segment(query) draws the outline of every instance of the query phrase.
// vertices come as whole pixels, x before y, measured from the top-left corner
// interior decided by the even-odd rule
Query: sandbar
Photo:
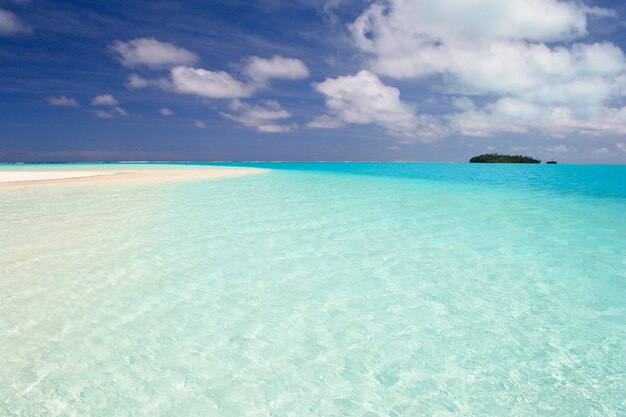
[[[139,169],[120,169],[96,171],[66,170],[51,170],[29,171],[24,170],[0,171],[0,187],[30,185],[75,184],[90,184],[124,182],[174,181],[208,179],[258,174],[267,170],[257,168],[219,167],[209,167],[182,169],[152,169],[144,166]]]

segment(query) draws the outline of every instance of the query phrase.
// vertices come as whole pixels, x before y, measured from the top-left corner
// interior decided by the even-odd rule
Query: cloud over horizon
[[[350,124],[374,124],[384,127],[392,136],[406,138],[419,137],[423,140],[432,140],[445,134],[434,121],[428,122],[424,119],[416,116],[416,109],[400,100],[400,91],[396,88],[384,85],[374,73],[366,70],[362,70],[352,76],[340,76],[336,78],[329,78],[322,82],[313,84],[316,91],[324,95],[326,100],[326,105],[330,114],[321,116],[308,123],[309,128],[337,128]]]
[[[471,99],[477,97],[492,100],[481,108],[448,115],[449,126],[462,135],[487,136],[502,132],[524,132],[538,130],[549,136],[579,133],[603,133],[623,135],[625,121],[623,109],[613,105],[626,95],[626,59],[620,47],[608,42],[585,43],[577,41],[587,35],[587,20],[589,16],[611,17],[612,13],[604,9],[586,7],[578,3],[552,0],[513,0],[506,2],[494,0],[445,0],[435,3],[425,0],[392,0],[373,4],[350,25],[355,45],[370,57],[369,66],[376,73],[400,80],[420,80],[433,75],[442,76],[448,93]]]

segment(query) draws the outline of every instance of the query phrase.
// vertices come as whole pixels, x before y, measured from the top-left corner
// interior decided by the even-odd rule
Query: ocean
[[[0,187],[0,416],[360,416],[364,417],[453,416],[625,416],[626,406],[626,166],[398,163],[234,163],[221,165],[268,167],[265,173],[240,177],[172,182],[74,184]],[[126,164],[1,165],[0,170],[62,169],[115,170]],[[138,164],[131,169],[151,169],[153,164]]]

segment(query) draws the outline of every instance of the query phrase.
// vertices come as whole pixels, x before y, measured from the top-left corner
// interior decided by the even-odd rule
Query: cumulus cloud
[[[194,121],[194,126],[197,128],[205,128],[206,126],[206,124],[204,122],[197,120]]]
[[[225,71],[215,71],[199,68],[194,68],[187,66],[177,66],[171,70],[172,87],[175,91],[194,94],[210,98],[239,98],[251,96],[256,90],[266,87],[271,79],[282,79],[293,80],[305,78],[309,76],[308,68],[298,59],[275,56],[269,59],[254,56],[249,58],[243,72],[249,79],[249,81],[240,81]],[[128,82],[138,87],[148,86],[152,82],[134,74],[133,79]]]
[[[135,67],[144,66],[152,68],[165,68],[180,65],[191,65],[199,60],[196,54],[186,49],[178,47],[170,43],[162,42],[152,38],[138,38],[125,42],[117,40],[109,47],[117,56],[119,61],[125,66],[130,68]]]
[[[468,111],[466,110],[471,110],[475,109],[475,103],[470,99],[466,97],[455,97],[452,101],[453,106],[458,109]]]
[[[261,105],[250,105],[239,100],[233,100],[229,107],[232,113],[220,112],[222,116],[242,124],[247,127],[261,132],[278,133],[290,132],[298,128],[296,124],[285,124],[280,122],[291,117],[291,114],[287,111],[275,100],[269,100],[263,101]]]
[[[615,144],[615,145],[618,150],[623,153],[626,153],[626,144],[619,142]]]
[[[468,111],[447,116],[450,125],[453,130],[467,136],[491,136],[501,133],[527,133],[533,131],[538,131],[548,136],[557,137],[564,137],[574,134],[596,136],[608,133],[619,135],[626,135],[626,108],[602,108],[591,118],[579,118],[569,106],[558,106],[546,107],[507,97],[486,105],[481,109]]]
[[[79,102],[75,99],[70,97],[62,96],[52,96],[47,98],[48,103],[54,106],[73,107],[80,107],[80,106]]]
[[[274,56],[270,59],[266,59],[256,56],[252,56],[249,60],[244,72],[250,79],[262,86],[266,85],[270,79],[280,79],[295,80],[309,77],[309,70],[303,62],[297,59],[291,58],[287,58],[280,56]]]
[[[429,140],[440,136],[444,134],[437,121],[426,116],[417,117],[414,108],[400,100],[400,91],[396,88],[383,84],[375,74],[367,70],[363,70],[354,75],[327,79],[323,82],[313,84],[314,88],[325,96],[327,108],[330,114],[318,118],[309,123],[307,127],[316,128],[331,128],[349,124],[374,124],[384,127],[392,136]]]
[[[558,145],[554,146],[550,146],[546,147],[546,151],[553,153],[569,153],[578,152],[578,151],[575,147],[563,145]]]
[[[126,85],[129,89],[139,89],[144,88],[150,85],[150,80],[145,79],[143,78],[137,74],[132,74],[128,77]]]
[[[18,34],[23,33],[28,33],[32,31],[30,27],[19,20],[16,15],[9,11],[0,8],[0,36],[9,36]]]
[[[175,92],[193,94],[208,98],[233,98],[248,97],[253,93],[254,89],[250,86],[234,78],[229,74],[223,71],[213,71],[182,66],[179,66],[172,69],[171,74],[172,87]]]
[[[523,145],[521,146],[517,145],[519,146],[514,146],[509,149],[510,151],[515,152],[521,152],[530,150],[532,148],[529,146]]]
[[[334,129],[343,127],[347,124],[336,117],[332,117],[327,115],[323,115],[315,118],[306,125],[309,128],[330,129]]]
[[[177,66],[171,70],[171,83],[165,85],[161,80],[160,87],[182,93],[193,94],[208,98],[225,98],[229,99],[249,97],[259,89],[267,87],[271,79],[283,79],[294,80],[309,77],[309,71],[302,61],[292,58],[285,58],[281,56],[275,56],[269,59],[252,56],[243,70],[243,72],[250,80],[242,81],[237,79],[225,71],[215,71],[199,68],[194,68],[187,66]],[[129,84],[139,88],[155,83],[137,76],[129,80]]]
[[[109,110],[97,109],[91,111],[99,118],[112,118],[116,116],[129,116],[126,110],[119,106],[118,100],[114,98],[111,94],[102,94],[95,96],[91,101],[91,105],[96,106],[109,107]]]
[[[120,103],[110,94],[104,94],[96,96],[91,100],[91,105],[102,106],[116,106]]]
[[[620,48],[608,42],[588,44],[574,41],[587,35],[587,20],[589,15],[608,16],[612,13],[604,9],[584,7],[582,3],[553,0],[443,0],[435,2],[428,0],[390,0],[373,4],[350,27],[356,45],[371,57],[370,68],[377,73],[400,79],[422,79],[427,76],[442,75],[448,90],[497,98],[485,109],[472,109],[468,100],[455,103],[465,113],[453,118],[461,133],[475,135],[488,135],[495,131],[525,132],[534,127],[547,130],[547,119],[563,124],[550,130],[550,134],[559,135],[561,131],[572,132],[579,128],[586,132],[623,133],[617,120],[622,109],[609,106],[626,94],[626,58]]]
[[[602,15],[611,15],[610,11],[598,8],[589,8],[577,3],[554,0],[509,0],[505,2],[498,0],[442,0],[435,2],[428,0],[388,0],[389,10],[381,3],[375,3],[354,24],[356,32],[363,34],[365,28],[382,23],[377,19],[384,18],[402,30],[413,36],[418,35],[442,38],[452,36],[486,37],[500,39],[521,39],[533,41],[551,41],[575,38],[586,34],[586,17],[591,14]]]
[[[163,77],[156,79],[148,79],[144,78],[137,74],[131,74],[127,79],[126,86],[128,89],[133,90],[142,89],[148,87],[156,87],[165,90],[169,91],[173,90],[171,81]]]
[[[159,112],[160,114],[166,116],[170,116],[174,115],[174,112],[168,108],[164,107],[159,110]]]

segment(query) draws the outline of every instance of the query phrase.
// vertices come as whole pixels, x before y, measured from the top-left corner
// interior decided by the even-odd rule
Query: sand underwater
[[[626,416],[626,166],[555,165],[367,164],[306,164],[245,164],[260,169],[245,176],[234,163],[217,167],[157,164],[39,165],[0,166],[0,172],[33,171],[100,171],[239,170],[237,176],[174,174],[163,177],[111,175],[0,185],[0,416],[583,416]]]

